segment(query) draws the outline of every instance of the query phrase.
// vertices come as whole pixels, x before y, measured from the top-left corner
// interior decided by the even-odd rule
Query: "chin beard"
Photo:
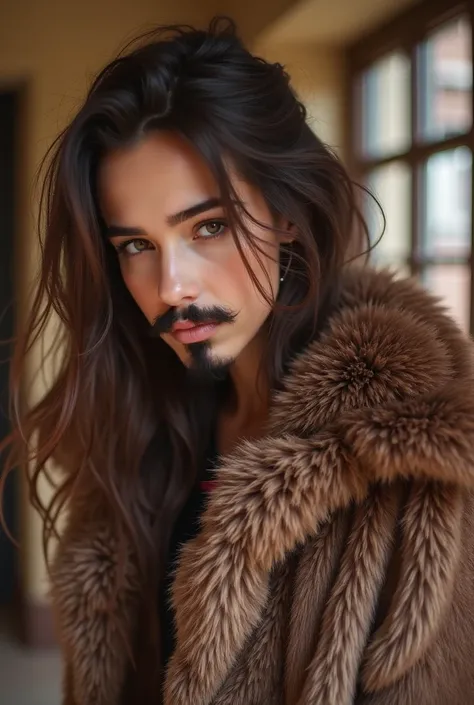
[[[202,342],[194,343],[187,346],[190,358],[188,369],[188,374],[194,378],[214,380],[222,380],[227,377],[230,365],[234,362],[231,358],[217,358],[212,356],[211,345],[206,341]]]

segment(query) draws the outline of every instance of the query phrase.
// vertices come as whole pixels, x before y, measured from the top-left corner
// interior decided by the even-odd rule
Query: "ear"
[[[280,244],[291,244],[296,238],[296,228],[294,224],[287,220],[282,219],[280,226],[280,232],[278,233],[278,237]]]

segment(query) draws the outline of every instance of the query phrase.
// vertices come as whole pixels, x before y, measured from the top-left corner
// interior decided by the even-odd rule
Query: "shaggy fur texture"
[[[197,537],[183,548],[173,591],[177,623],[177,647],[165,681],[165,705],[467,705],[474,702],[474,507],[474,389],[471,345],[434,300],[411,282],[397,281],[387,274],[354,269],[346,273],[340,303],[322,335],[294,363],[283,390],[275,398],[266,436],[259,441],[242,443],[230,457],[224,458]],[[54,566],[53,597],[66,664],[65,701],[68,705],[119,705],[128,656],[122,634],[132,641],[141,593],[132,555],[126,568],[127,589],[117,596],[113,615],[103,609],[113,590],[116,567],[113,533],[103,508],[73,506]]]

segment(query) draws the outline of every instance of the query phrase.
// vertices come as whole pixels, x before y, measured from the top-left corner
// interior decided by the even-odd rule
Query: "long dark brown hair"
[[[261,251],[246,229],[241,205],[237,205],[227,167],[230,162],[248,182],[260,189],[273,216],[283,216],[293,224],[297,239],[282,255],[282,266],[291,265],[269,320],[265,366],[273,389],[279,386],[291,357],[316,335],[333,300],[351,241],[366,230],[354,186],[336,155],[317,138],[306,122],[306,110],[293,91],[284,67],[253,56],[244,48],[231,21],[217,19],[206,32],[185,26],[160,28],[132,45],[98,75],[77,115],[52,146],[45,163],[47,168],[41,200],[40,229],[42,251],[39,283],[26,326],[18,335],[11,370],[12,434],[2,445],[10,450],[6,468],[27,467],[31,500],[43,517],[45,548],[56,527],[58,516],[85,486],[107,508],[124,553],[131,542],[145,579],[151,584],[157,573],[171,526],[191,487],[211,429],[213,396],[199,393],[198,382],[190,384],[178,359],[161,340],[147,336],[145,320],[123,284],[115,252],[105,239],[96,194],[96,173],[103,155],[119,145],[129,144],[153,130],[174,130],[192,142],[214,173],[241,254],[243,237],[258,255]],[[45,397],[31,408],[21,406],[20,394],[28,354],[43,338],[49,324],[60,320],[51,354],[58,351],[62,363]],[[40,480],[47,475],[50,459],[63,468],[51,501],[45,507],[38,490]],[[248,268],[255,285],[260,286],[254,272]]]

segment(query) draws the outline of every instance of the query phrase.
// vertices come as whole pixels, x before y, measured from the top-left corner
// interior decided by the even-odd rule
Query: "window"
[[[431,0],[417,5],[390,23],[348,50],[351,121],[349,155],[352,169],[359,181],[369,187],[381,203],[387,222],[384,236],[372,253],[375,266],[387,266],[402,274],[412,274],[442,299],[463,328],[472,332],[474,322],[472,260],[473,225],[472,210],[472,151],[474,147],[473,118],[472,3],[441,0]],[[374,204],[368,203],[366,212],[372,239],[379,240],[383,219]]]

